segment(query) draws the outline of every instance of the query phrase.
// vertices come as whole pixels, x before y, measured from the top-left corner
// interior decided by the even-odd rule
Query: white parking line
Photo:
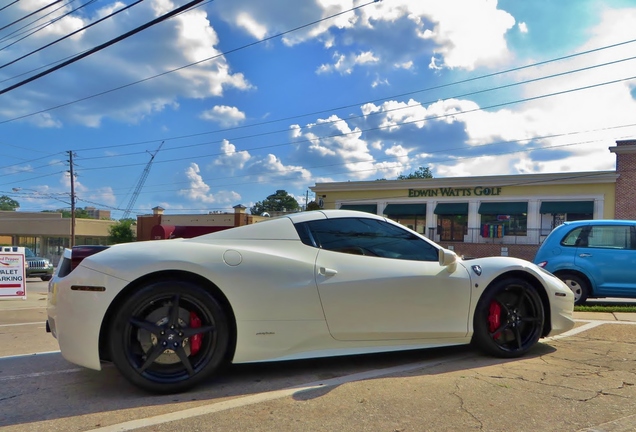
[[[44,321],[41,321],[37,322],[22,323],[6,324],[0,324],[0,327],[9,327],[16,326],[35,325],[40,325],[45,326],[46,323]]]
[[[593,427],[581,429],[576,432],[623,432],[632,431],[636,429],[636,415],[631,415],[612,421],[598,425]]]
[[[26,354],[15,355],[0,357],[0,361],[3,360],[17,359],[25,357],[29,357],[41,355],[56,354],[60,353],[62,351],[58,350],[54,350],[56,351],[39,352]]]
[[[75,368],[69,369],[64,370],[54,371],[38,372],[26,374],[15,375],[3,377],[0,377],[0,382],[21,379],[25,379],[61,374],[73,373],[85,370],[84,368]]]
[[[432,367],[472,357],[468,355],[448,357],[444,360],[427,361],[358,373],[321,381],[317,381],[279,390],[252,395],[175,412],[142,419],[134,420],[92,430],[88,432],[122,432],[166,423],[228,410],[291,396],[299,392],[340,385],[351,382],[374,378],[387,375]]]

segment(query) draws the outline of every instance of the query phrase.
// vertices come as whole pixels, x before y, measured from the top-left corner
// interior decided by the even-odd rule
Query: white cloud
[[[3,95],[0,114],[4,118],[12,118],[30,114],[39,110],[80,99],[213,57],[215,58],[140,84],[67,106],[63,109],[29,117],[25,120],[40,127],[60,127],[65,123],[77,123],[90,127],[99,127],[105,117],[133,124],[166,108],[178,109],[177,100],[181,98],[205,98],[222,96],[225,88],[248,89],[250,85],[242,74],[232,72],[226,60],[217,49],[218,37],[208,20],[203,8],[188,11],[62,69]],[[86,50],[126,32],[137,26],[181,5],[177,0],[151,0],[133,7],[134,13],[122,13],[65,41],[0,71],[0,81],[22,72]],[[12,47],[11,56],[15,58],[41,46],[114,10],[124,6],[120,3],[111,3],[93,12],[96,17],[67,16],[33,36]],[[22,14],[36,9],[35,2],[21,2]],[[68,11],[71,6],[64,6],[60,12]]]
[[[504,35],[515,25],[515,18],[509,13],[497,8],[497,2],[492,0],[459,0],[451,2],[444,0],[393,0],[373,3],[360,9],[317,24],[308,28],[285,35],[282,41],[290,46],[314,39],[322,40],[326,49],[338,46],[341,53],[355,31],[355,40],[358,45],[376,46],[384,41],[372,32],[378,23],[396,24],[401,20],[408,20],[414,28],[410,38],[435,42],[438,59],[433,63],[439,67],[473,69],[479,66],[492,67],[507,61],[510,56]],[[354,1],[321,0],[298,9],[296,1],[279,1],[273,4],[256,0],[246,0],[239,3],[226,2],[219,6],[219,12],[224,19],[246,30],[257,39],[296,27],[303,23],[312,22],[349,9],[357,5]],[[335,64],[330,65],[324,64],[316,69],[320,74],[333,69],[344,73],[351,68],[342,63],[352,64],[352,54],[339,54]],[[386,38],[386,52],[395,51],[392,40]],[[341,69],[336,68],[339,60]],[[291,15],[288,10],[295,10]]]
[[[336,52],[334,55],[335,62],[332,64],[324,64],[320,66],[316,72],[319,73],[327,73],[335,71],[343,75],[347,75],[353,72],[354,67],[359,66],[367,65],[379,62],[379,58],[375,56],[371,51],[368,51],[357,54],[352,53],[348,55],[343,55]]]
[[[290,182],[298,186],[305,186],[311,179],[311,173],[300,166],[286,165],[276,156],[272,154],[269,154],[264,157],[256,161],[248,167],[248,172],[259,182],[267,182],[271,184],[280,181]]]
[[[213,165],[217,167],[223,167],[233,174],[237,170],[243,169],[245,165],[251,158],[249,152],[245,151],[237,151],[235,145],[231,144],[228,140],[223,140],[221,147],[221,151],[225,153],[214,160]]]
[[[246,30],[246,31],[257,39],[264,39],[267,34],[267,30],[266,26],[259,24],[252,16],[244,12],[242,12],[237,15],[236,20],[236,24],[240,27]]]
[[[205,120],[213,121],[219,123],[221,126],[226,127],[236,126],[246,119],[245,113],[241,112],[237,107],[232,107],[224,105],[218,105],[201,113],[200,117]]]
[[[518,28],[521,33],[528,33],[528,28],[526,23],[525,22],[522,22],[518,23]]]
[[[201,175],[199,167],[197,163],[191,163],[189,167],[186,169],[185,174],[190,183],[190,187],[187,189],[182,189],[177,193],[192,201],[196,201],[207,204],[235,202],[241,199],[241,195],[233,191],[220,191],[213,194],[210,191],[210,186],[206,184]]]

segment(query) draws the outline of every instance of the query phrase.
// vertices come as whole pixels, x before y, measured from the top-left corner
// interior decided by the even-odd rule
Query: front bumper
[[[57,340],[63,357],[72,363],[92,369],[100,370],[99,343],[101,328],[108,309],[116,295],[127,285],[127,281],[79,266],[69,276],[62,278],[55,275],[49,284],[49,289],[47,307],[47,323],[48,329]],[[76,286],[95,286],[106,287],[105,291],[99,292],[76,290]]]

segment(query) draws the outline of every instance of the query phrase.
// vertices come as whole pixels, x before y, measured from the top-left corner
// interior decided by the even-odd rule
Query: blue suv
[[[616,297],[636,298],[636,221],[624,220],[582,220],[584,221],[566,222],[554,229],[540,247],[534,259],[534,263],[554,274],[566,283],[574,292],[576,305],[584,304],[588,298]]]

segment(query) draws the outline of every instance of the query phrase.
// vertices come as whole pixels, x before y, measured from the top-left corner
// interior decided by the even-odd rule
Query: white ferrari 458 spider
[[[151,392],[180,392],[210,377],[224,362],[245,363],[418,349],[471,343],[487,354],[504,357],[522,356],[542,337],[559,334],[573,328],[573,293],[561,280],[530,262],[510,257],[494,257],[463,260],[423,236],[384,217],[353,211],[328,210],[303,212],[193,238],[129,243],[107,247],[79,247],[67,249],[49,286],[47,328],[57,338],[63,357],[76,364],[99,371],[102,361],[111,361],[130,382]]]

